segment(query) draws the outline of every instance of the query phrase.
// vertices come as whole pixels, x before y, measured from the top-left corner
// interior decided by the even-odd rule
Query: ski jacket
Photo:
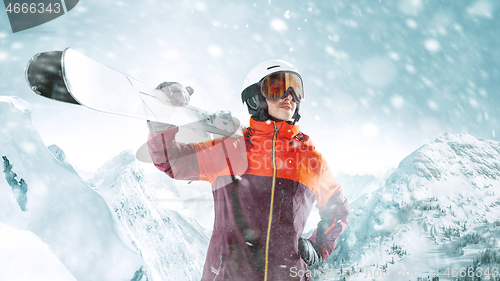
[[[301,236],[314,201],[317,200],[321,220],[310,238],[319,248],[324,260],[333,252],[337,240],[348,224],[349,205],[343,195],[341,187],[336,181],[321,154],[316,151],[308,136],[299,132],[299,127],[285,122],[261,122],[250,119],[250,126],[239,139],[225,137],[200,143],[186,144],[174,141],[178,127],[172,127],[162,132],[150,131],[148,142],[151,157],[156,166],[174,179],[209,181],[212,185],[215,213],[214,227],[204,267],[202,280],[310,280],[305,273],[307,268],[298,251],[298,240]]]

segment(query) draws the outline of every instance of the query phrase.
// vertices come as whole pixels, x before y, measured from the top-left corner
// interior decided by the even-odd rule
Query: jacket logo
[[[309,138],[310,137],[306,135],[301,132],[300,132],[296,135],[296,139],[301,142],[307,142]]]

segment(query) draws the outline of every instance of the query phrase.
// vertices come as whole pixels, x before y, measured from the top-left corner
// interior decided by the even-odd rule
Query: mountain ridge
[[[119,232],[114,227],[117,221],[102,197],[82,181],[78,175],[58,160],[53,155],[43,143],[37,131],[31,123],[31,104],[16,97],[0,96],[0,153],[9,163],[8,171],[11,178],[15,175],[27,188],[24,210],[16,201],[15,193],[3,175],[0,180],[0,222],[14,229],[28,231],[40,238],[43,243],[50,246],[50,249],[71,274],[78,280],[116,280],[131,279],[142,266],[143,261],[139,254],[131,249],[127,240],[123,240]],[[2,268],[2,275],[11,276],[10,268]],[[23,263],[22,257],[16,256],[10,258],[19,258],[18,262]],[[4,166],[4,174],[8,170]],[[62,272],[54,272],[56,276]],[[1,242],[9,243],[9,240]]]
[[[106,200],[117,215],[122,224],[136,248],[146,261],[148,274],[152,280],[198,280],[201,276],[209,239],[207,232],[193,220],[186,219],[176,211],[161,207],[155,190],[145,177],[140,163],[135,160],[135,153],[131,150],[126,150],[108,161],[97,171],[91,179],[96,189]]]
[[[399,270],[419,270],[425,278],[432,267],[449,267],[470,265],[486,248],[497,252],[500,236],[500,143],[488,140],[481,140],[467,134],[453,134],[445,133],[437,137],[435,141],[422,146],[403,159],[396,170],[385,179],[379,182],[379,188],[361,195],[351,206],[350,224],[346,230],[332,256],[319,270],[325,272],[338,267],[347,267],[353,274],[357,269],[366,272],[370,270],[391,270],[395,272]]]

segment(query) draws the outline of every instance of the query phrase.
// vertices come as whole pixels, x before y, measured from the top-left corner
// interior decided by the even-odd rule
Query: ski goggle
[[[299,74],[292,72],[278,72],[269,75],[264,78],[261,82],[261,92],[264,96],[266,98],[274,100],[278,100],[281,99],[290,93],[296,102],[301,102],[304,98],[303,85],[301,76]]]

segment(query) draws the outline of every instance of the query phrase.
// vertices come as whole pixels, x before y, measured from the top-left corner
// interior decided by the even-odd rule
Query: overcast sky
[[[335,172],[380,174],[390,167],[396,167],[405,156],[444,132],[467,133],[479,138],[499,140],[500,98],[499,88],[500,44],[497,1],[427,1],[423,0],[375,1],[233,1],[106,1],[87,0],[81,2],[67,14],[41,26],[13,34],[10,28],[6,12],[0,12],[0,95],[14,95],[26,100],[33,105],[33,121],[46,145],[58,144],[76,166],[89,171],[99,168],[104,162],[125,149],[136,149],[146,141],[147,131],[144,121],[98,113],[85,108],[57,103],[34,95],[25,82],[24,67],[31,56],[40,52],[71,47],[102,63],[153,86],[163,81],[195,81],[194,103],[211,111],[226,109],[248,125],[248,117],[240,99],[241,87],[244,77],[253,66],[264,60],[276,58],[291,61],[303,75],[306,99],[301,106],[301,130],[312,138]]]

